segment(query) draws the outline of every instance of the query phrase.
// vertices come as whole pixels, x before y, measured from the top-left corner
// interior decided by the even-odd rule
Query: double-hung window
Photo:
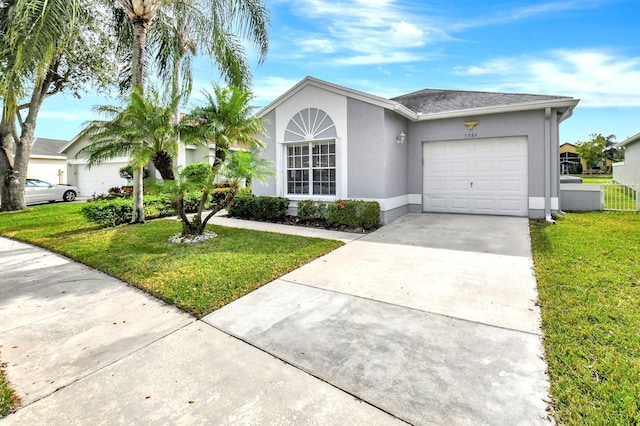
[[[335,140],[320,140],[301,143],[287,144],[286,161],[287,193],[293,195],[306,195],[329,196],[336,195],[336,161]]]

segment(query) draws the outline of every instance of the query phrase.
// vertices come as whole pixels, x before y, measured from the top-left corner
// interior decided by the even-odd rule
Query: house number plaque
[[[479,121],[466,121],[462,123],[468,128],[469,132],[465,133],[464,136],[465,139],[474,138],[478,137],[478,135],[475,131],[474,133],[473,130],[479,123]]]

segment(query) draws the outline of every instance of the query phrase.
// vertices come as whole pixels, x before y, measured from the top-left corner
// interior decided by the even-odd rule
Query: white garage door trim
[[[423,211],[428,212],[437,212],[521,216],[528,216],[528,164],[527,137],[509,137],[446,141],[423,142],[424,169],[423,174]]]

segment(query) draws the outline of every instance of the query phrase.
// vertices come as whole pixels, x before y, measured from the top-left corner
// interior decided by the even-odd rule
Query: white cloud
[[[402,63],[418,61],[425,57],[407,52],[389,52],[391,53],[381,54],[358,55],[341,58],[334,58],[334,63],[342,65],[360,65],[381,64]]]
[[[490,77],[494,84],[485,90],[495,90],[553,94],[570,96],[582,99],[580,105],[584,107],[640,107],[640,57],[625,57],[599,50],[552,50],[540,56],[525,56],[510,58],[502,58],[463,68],[459,67],[453,70],[454,75],[481,76],[486,80]]]
[[[324,58],[323,63],[359,65],[412,62],[421,60],[425,57],[416,53],[416,49],[436,39],[444,38],[444,31],[430,27],[423,17],[407,10],[407,6],[393,0],[346,0],[340,1],[320,0],[288,2],[294,13],[302,16],[306,22],[321,23],[324,31],[323,35],[302,32],[294,35],[288,34],[289,39],[299,47],[300,52],[317,55],[330,54],[338,59]]]
[[[301,79],[289,79],[280,77],[270,76],[258,80],[254,82],[253,94],[255,96],[253,104],[262,107],[283,94],[295,85],[300,82]]]
[[[299,41],[297,44],[300,46],[303,52],[327,53],[331,53],[335,52],[336,48],[335,43],[327,38],[310,38],[308,39]]]

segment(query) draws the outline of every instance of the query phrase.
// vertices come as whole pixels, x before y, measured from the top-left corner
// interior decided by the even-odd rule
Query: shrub
[[[132,217],[132,200],[120,199],[104,200],[100,200],[84,204],[81,210],[86,219],[90,222],[108,226],[115,226],[129,222]]]
[[[252,191],[251,187],[246,187],[244,188],[239,188],[237,192],[237,195],[240,196],[250,196],[252,195]]]
[[[327,222],[334,226],[361,227],[365,229],[370,229],[380,225],[380,205],[376,202],[368,202],[357,200],[339,200],[334,203],[329,204],[327,208]]]
[[[256,220],[277,221],[285,218],[289,202],[288,198],[278,197],[261,196],[259,197],[254,197],[253,200],[254,205],[253,212]]]
[[[252,195],[236,195],[228,208],[229,215],[236,217],[248,219],[271,221],[283,220],[286,214],[289,203],[288,198],[263,196],[256,197]]]
[[[254,218],[253,210],[254,206],[253,198],[256,198],[252,195],[236,195],[231,203],[227,209],[228,214],[231,216],[246,219],[250,219]]]
[[[183,177],[188,181],[200,184],[207,182],[211,176],[212,172],[212,167],[207,163],[201,162],[197,162],[187,165],[182,172]]]
[[[310,200],[303,200],[297,202],[297,215],[298,219],[302,222],[321,221],[325,221],[327,216],[327,203],[323,202],[316,201]]]
[[[103,199],[87,203],[81,209],[82,213],[89,222],[107,226],[117,226],[122,224],[129,223],[132,217],[132,199],[115,198],[113,199]],[[146,218],[151,219],[169,216],[175,214],[175,210],[171,198],[167,195],[161,195],[157,196],[144,196],[144,212]]]

